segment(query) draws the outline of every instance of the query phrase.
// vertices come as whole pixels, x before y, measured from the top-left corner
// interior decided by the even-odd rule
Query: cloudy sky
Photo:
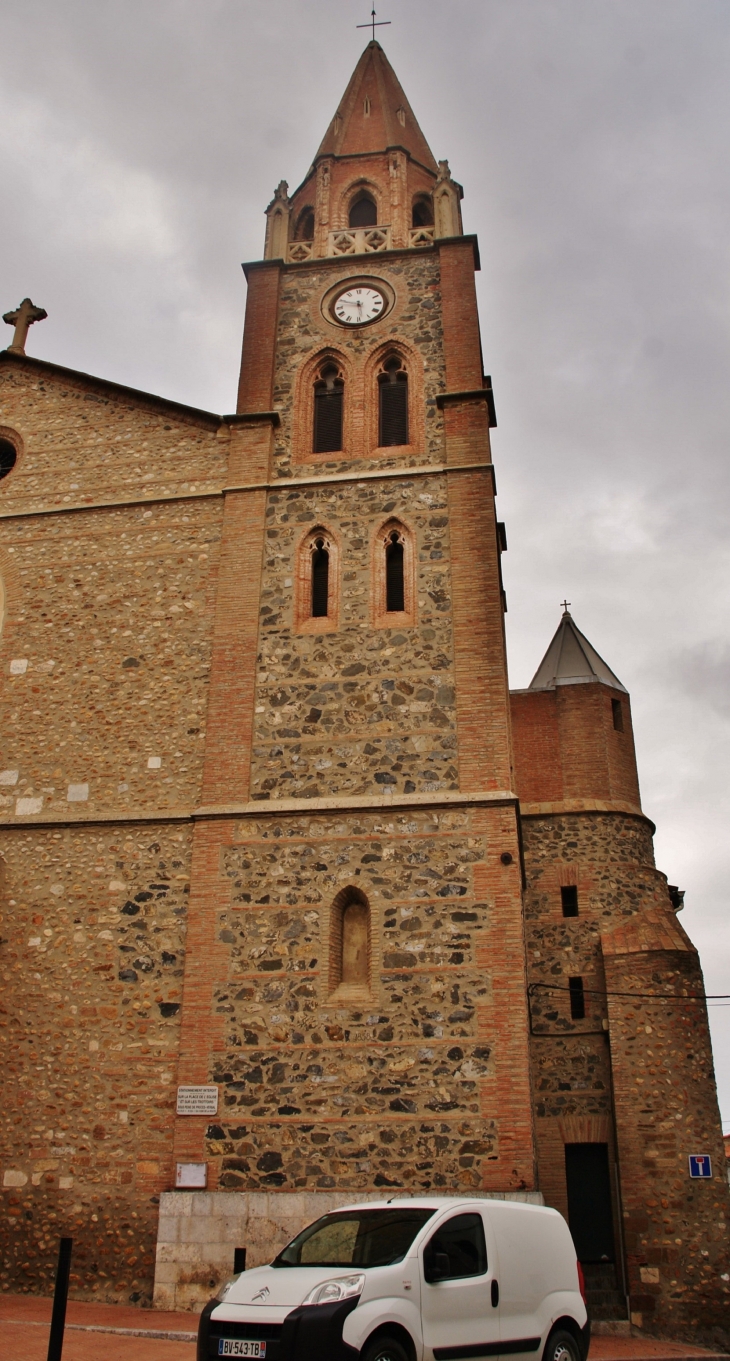
[[[576,621],[631,691],[645,811],[657,822],[657,863],[687,894],[683,922],[701,950],[709,993],[730,993],[728,766],[730,760],[729,493],[730,369],[730,2],[724,0],[471,0],[383,0],[381,38],[437,158],[446,158],[465,189],[465,227],[479,235],[482,261],[479,289],[486,368],[493,374],[499,423],[494,440],[500,515],[507,523],[510,550],[505,561],[512,686],[527,685],[560,617],[559,603],[566,593]],[[279,179],[300,183],[368,35],[354,27],[368,18],[364,0],[0,0],[0,180],[2,192],[0,312],[29,294],[50,313],[28,342],[32,354],[216,411],[233,409],[245,292],[240,263],[262,254],[265,208]],[[730,1130],[730,1005],[711,1011],[724,1126]]]

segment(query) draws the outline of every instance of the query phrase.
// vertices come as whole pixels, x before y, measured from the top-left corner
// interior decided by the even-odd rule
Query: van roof
[[[488,1201],[511,1206],[521,1211],[537,1211],[554,1215],[558,1212],[543,1205],[536,1205],[532,1202],[516,1201],[503,1199],[499,1196],[479,1195],[478,1193],[471,1196],[441,1197],[399,1195],[378,1201],[356,1202],[335,1207],[326,1213],[337,1213],[355,1210],[379,1209],[406,1205],[415,1208],[448,1208],[453,1206],[481,1204]]]

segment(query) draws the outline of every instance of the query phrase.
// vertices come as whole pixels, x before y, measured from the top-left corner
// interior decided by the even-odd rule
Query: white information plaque
[[[177,1115],[216,1115],[218,1108],[218,1086],[194,1086],[177,1086]]]
[[[205,1189],[207,1184],[207,1163],[176,1163],[176,1188],[188,1188]]]

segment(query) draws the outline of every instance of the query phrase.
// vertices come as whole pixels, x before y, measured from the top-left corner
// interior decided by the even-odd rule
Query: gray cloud
[[[730,991],[730,923],[726,909],[729,739],[727,718],[730,366],[730,186],[728,175],[730,11],[722,0],[480,0],[391,0],[380,34],[434,151],[464,184],[466,229],[479,233],[482,261],[479,288],[485,359],[494,378],[499,422],[494,441],[501,514],[508,522],[510,550],[505,563],[512,684],[527,684],[558,621],[558,603],[567,591],[577,622],[632,692],[645,808],[657,822],[657,863],[688,892],[684,923],[701,949],[710,991]],[[244,300],[240,261],[262,253],[264,207],[280,177],[296,185],[304,174],[367,36],[354,30],[369,8],[361,3],[223,0],[27,0],[5,5],[0,20],[0,174],[4,186],[0,294],[4,311],[29,292],[50,314],[32,333],[31,350],[44,357],[220,411],[233,406]],[[730,1009],[712,1013],[724,1114],[730,1123]]]

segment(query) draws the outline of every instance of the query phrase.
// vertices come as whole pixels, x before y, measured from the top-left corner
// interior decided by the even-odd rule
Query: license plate
[[[266,1358],[266,1341],[260,1341],[225,1338],[219,1338],[218,1356],[253,1358]]]

